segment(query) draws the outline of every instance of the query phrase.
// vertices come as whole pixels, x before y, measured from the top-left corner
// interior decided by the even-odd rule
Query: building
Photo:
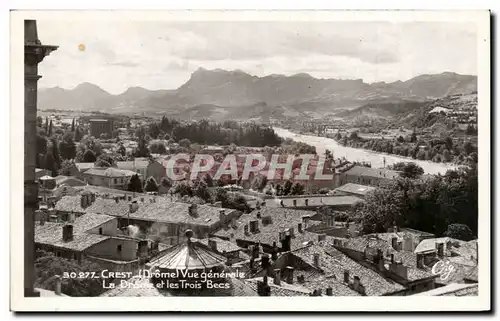
[[[38,37],[36,20],[24,20],[24,86],[25,90],[24,115],[24,222],[24,297],[31,297],[39,296],[39,292],[36,292],[34,288],[35,277],[34,264],[35,255],[34,240],[34,211],[38,209],[38,187],[36,172],[36,149],[32,147],[36,145],[36,135],[37,131],[36,127],[37,115],[37,82],[41,77],[38,73],[38,64],[53,51],[57,50],[57,46],[42,45]]]
[[[131,177],[138,173],[131,171],[127,170],[123,170],[111,167],[106,168],[104,167],[95,167],[85,171],[82,175],[83,179],[87,184],[105,187],[113,189],[125,189]]]
[[[90,132],[91,136],[98,138],[102,135],[100,134],[106,134],[108,138],[112,138],[114,126],[113,121],[112,119],[91,119],[89,120],[90,126]]]
[[[92,261],[98,264],[103,268],[111,269],[114,271],[135,271],[138,267],[138,258],[141,256],[147,256],[148,252],[147,242],[142,242],[139,240],[123,236],[117,228],[118,221],[115,217],[101,214],[87,213],[65,223],[59,222],[46,222],[44,219],[40,220],[35,229],[35,243],[37,249],[54,253],[56,256],[71,260],[75,260],[79,262],[86,260]]]
[[[266,196],[266,207],[292,208],[306,210],[315,210],[319,207],[324,207],[333,210],[349,210],[356,204],[364,200],[355,196],[331,195],[298,195],[296,196],[282,196],[278,197],[270,196]]]
[[[351,183],[347,183],[347,184],[340,186],[333,190],[331,194],[334,195],[343,195],[348,196],[348,195],[357,197],[361,198],[365,198],[367,194],[375,190],[376,188],[372,186],[369,186]]]
[[[121,170],[126,170],[132,172],[138,173],[141,177],[146,178],[147,176],[147,168],[149,164],[149,160],[136,160],[134,161],[122,161],[116,162],[116,168],[120,169]]]
[[[343,185],[349,183],[359,184],[363,185],[374,186],[380,186],[382,183],[389,182],[395,179],[400,176],[400,172],[386,169],[379,169],[360,166],[355,166],[338,175],[339,185]]]

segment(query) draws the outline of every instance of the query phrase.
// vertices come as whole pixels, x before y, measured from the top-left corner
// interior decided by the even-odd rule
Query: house
[[[63,196],[55,205],[55,209],[57,217],[56,220],[59,221],[69,221],[73,217],[77,217],[82,215],[86,213],[86,208],[94,202],[96,197],[95,194],[87,193],[82,195],[68,196]]]
[[[141,178],[146,178],[147,176],[147,168],[150,162],[146,159],[147,160],[137,160],[137,159],[133,161],[120,161],[116,162],[116,168],[140,174]]]
[[[94,163],[75,163],[75,165],[79,173],[76,175],[74,175],[80,179],[82,178],[82,174],[88,170],[93,168],[95,167]]]
[[[238,246],[234,243],[229,241],[217,238],[204,238],[197,241],[211,248],[211,250],[226,257],[228,264],[231,264],[239,262],[247,258],[243,253],[243,249]]]
[[[274,207],[291,208],[307,210],[315,210],[319,207],[325,207],[334,210],[349,210],[356,204],[363,201],[363,199],[354,196],[332,195],[299,195],[295,196],[282,196],[278,197],[270,196],[266,196],[266,207]]]
[[[182,234],[187,228],[193,231],[196,238],[201,239],[208,237],[210,234],[230,224],[241,216],[241,212],[237,210],[217,207],[209,205],[201,205],[172,201],[163,197],[153,197],[149,201],[126,203],[130,205],[128,217],[122,217],[121,220],[125,221],[130,225],[136,225],[147,238],[156,238],[167,244],[177,244],[182,236]]]
[[[376,188],[372,186],[369,186],[351,183],[347,183],[334,189],[331,194],[332,195],[336,195],[353,196],[361,198],[365,198],[367,194],[375,190]]]
[[[97,138],[99,138],[101,134],[106,134],[108,138],[111,138],[113,134],[114,125],[112,119],[91,119],[89,120],[90,124],[90,132],[91,136],[93,136]]]
[[[132,176],[137,174],[136,172],[109,167],[110,168],[100,167],[97,167],[89,169],[82,174],[84,180],[87,184],[92,185],[101,186],[116,189],[124,189],[126,185]]]
[[[342,185],[349,183],[359,184],[363,185],[374,186],[380,186],[382,183],[389,182],[399,177],[400,175],[398,171],[396,171],[385,169],[379,169],[360,166],[353,166],[353,167],[344,172],[339,174],[339,184]]]

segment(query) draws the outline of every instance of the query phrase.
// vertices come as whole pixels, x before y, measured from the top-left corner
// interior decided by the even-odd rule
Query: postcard
[[[490,231],[490,12],[484,11],[40,11],[11,11],[11,311],[487,311],[491,309]]]

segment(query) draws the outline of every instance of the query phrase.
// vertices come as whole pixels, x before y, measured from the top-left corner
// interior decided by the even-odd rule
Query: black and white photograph
[[[132,302],[145,302],[152,311],[246,311],[275,310],[398,311],[402,310],[447,311],[485,310],[490,308],[490,66],[490,12],[429,11],[218,12],[22,11],[11,12],[11,114],[17,125],[11,128],[11,181],[12,197],[11,228],[11,309],[22,311],[108,310],[133,311],[139,308]]]

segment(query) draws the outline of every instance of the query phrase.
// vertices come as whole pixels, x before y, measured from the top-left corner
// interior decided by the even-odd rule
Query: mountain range
[[[290,76],[278,75],[270,75],[263,77],[253,76],[240,70],[228,71],[219,69],[211,70],[200,68],[193,73],[188,81],[175,90],[150,90],[139,87],[133,87],[118,95],[112,95],[94,84],[84,83],[73,89],[52,88],[40,89],[38,95],[38,109],[80,110],[130,114],[143,113],[162,115],[170,115],[192,119],[218,117],[225,119],[248,119],[259,117],[279,118],[284,116],[318,118],[327,113],[334,113],[343,109],[353,109],[369,104],[389,103],[409,101],[424,101],[455,94],[464,94],[477,90],[477,76],[463,75],[450,72],[431,75],[421,75],[406,81],[367,83],[360,79],[353,80],[333,79],[319,79],[303,73]]]

